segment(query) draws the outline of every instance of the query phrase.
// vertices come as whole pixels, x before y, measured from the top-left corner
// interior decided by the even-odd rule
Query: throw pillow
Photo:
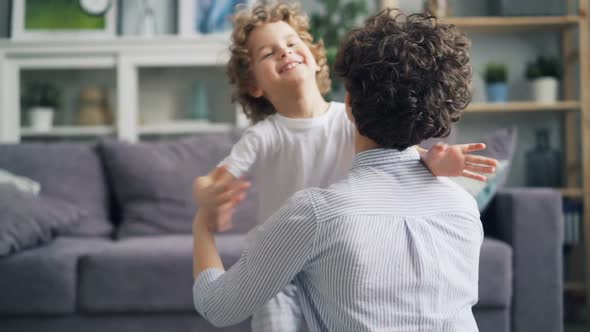
[[[117,202],[120,206],[123,218],[117,232],[118,237],[164,234],[190,234],[192,230],[192,221],[197,208],[192,195],[192,185],[195,178],[208,173],[227,155],[238,136],[232,132],[199,134],[188,138],[151,142],[130,143],[118,141],[101,141],[101,149]],[[255,224],[256,209],[257,205],[255,191],[251,190],[246,200],[240,204],[234,216],[234,228],[229,232],[245,232]]]
[[[37,196],[31,193],[21,191],[11,184],[0,184],[0,231],[0,256],[4,256],[49,242],[57,235],[68,231],[77,225],[85,214],[74,206],[63,201],[42,196]]]
[[[464,189],[474,197],[477,203],[479,211],[482,212],[492,200],[498,188],[499,180],[504,177],[504,176],[507,171],[508,161],[506,160],[501,160],[496,168],[496,172],[492,174],[485,174],[487,178],[486,182],[477,181],[466,177],[451,177],[450,179]]]
[[[40,184],[27,177],[18,176],[7,171],[0,169],[0,184],[11,184],[18,188],[19,190],[32,193],[36,195],[39,194],[40,188]]]
[[[517,139],[517,130],[514,126],[513,128],[506,128],[495,130],[484,137],[481,142],[486,144],[486,150],[475,153],[480,155],[497,159],[499,162],[495,174],[485,174],[488,179],[486,182],[477,181],[462,177],[452,178],[451,179],[473,195],[477,202],[479,211],[483,212],[493,198],[496,192],[504,186],[509,174],[509,171],[516,147]]]
[[[109,218],[110,204],[107,186],[102,164],[94,144],[82,143],[58,142],[43,143],[37,142],[29,142],[16,144],[0,144],[0,168],[19,175],[27,177],[40,183],[43,195],[68,202],[87,212],[87,216],[75,227],[70,230],[70,235],[81,236],[103,236],[111,234],[113,226]]]

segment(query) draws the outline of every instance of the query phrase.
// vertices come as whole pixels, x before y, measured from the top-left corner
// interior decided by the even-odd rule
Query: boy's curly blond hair
[[[289,24],[296,32],[302,41],[308,46],[320,69],[315,75],[320,92],[323,96],[330,91],[331,82],[329,76],[329,69],[323,41],[313,44],[313,38],[309,31],[309,22],[307,16],[301,12],[298,5],[276,2],[270,3],[260,3],[251,8],[245,8],[238,11],[233,17],[234,27],[231,38],[230,57],[227,67],[227,71],[231,84],[236,86],[232,96],[232,100],[241,104],[247,117],[254,123],[264,120],[269,115],[276,113],[275,109],[267,98],[263,97],[256,98],[250,95],[249,88],[253,81],[250,65],[250,58],[248,53],[247,42],[250,34],[255,28],[264,24],[283,21]]]

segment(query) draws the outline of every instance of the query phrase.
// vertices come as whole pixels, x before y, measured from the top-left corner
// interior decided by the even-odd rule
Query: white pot
[[[558,82],[556,78],[552,77],[542,77],[531,81],[532,97],[535,102],[544,103],[554,103],[557,101],[558,93]]]
[[[50,107],[33,107],[29,109],[31,129],[38,131],[49,131],[53,125],[54,109]]]

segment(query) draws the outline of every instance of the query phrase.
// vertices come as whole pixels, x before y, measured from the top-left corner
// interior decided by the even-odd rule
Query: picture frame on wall
[[[232,28],[231,17],[239,7],[244,6],[251,6],[256,0],[178,0],[178,30],[180,35],[186,37],[204,35],[226,35],[230,33]]]
[[[116,22],[117,0],[14,0],[12,6],[12,12],[11,39],[18,40],[65,39],[102,39],[116,37]]]

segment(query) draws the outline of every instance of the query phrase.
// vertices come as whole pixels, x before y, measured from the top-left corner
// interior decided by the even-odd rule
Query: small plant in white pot
[[[483,78],[486,84],[486,91],[487,101],[493,103],[502,103],[507,101],[508,93],[507,79],[508,75],[508,68],[505,64],[495,63],[488,63],[483,74]]]
[[[544,103],[556,103],[558,96],[559,82],[560,76],[561,78],[560,64],[557,58],[553,57],[547,57],[539,56],[536,61],[527,63],[525,75],[530,84],[532,97],[535,102]]]
[[[61,94],[60,90],[53,84],[46,82],[32,82],[25,85],[21,100],[23,109],[25,109],[29,117],[28,119],[32,130],[39,131],[49,131],[53,125],[54,114],[60,106]]]

